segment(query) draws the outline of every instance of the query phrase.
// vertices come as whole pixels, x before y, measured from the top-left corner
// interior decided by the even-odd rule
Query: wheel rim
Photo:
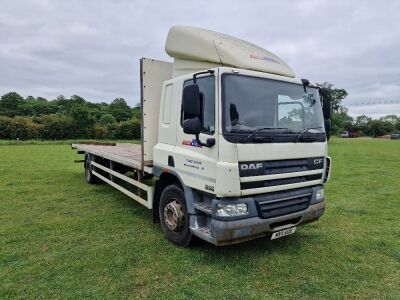
[[[175,199],[174,199],[168,203],[164,208],[164,220],[167,227],[171,230],[175,232],[180,232],[182,229],[185,221],[183,209],[182,205]]]

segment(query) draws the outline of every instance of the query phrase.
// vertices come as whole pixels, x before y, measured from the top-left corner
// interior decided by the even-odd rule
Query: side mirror
[[[202,95],[197,84],[192,84],[187,86],[183,88],[182,103],[183,115],[184,119],[182,124],[183,130],[185,134],[190,134],[195,135],[198,145],[207,147],[211,147],[215,145],[215,139],[211,138],[207,139],[206,143],[201,142],[199,139],[199,135],[202,131]]]
[[[330,119],[331,117],[331,98],[329,92],[325,89],[323,88],[319,90],[322,97],[322,105],[323,115],[324,119]]]
[[[201,121],[199,117],[196,117],[192,118],[184,120],[182,125],[184,133],[187,134],[191,134],[198,136],[202,130],[202,126]]]
[[[331,133],[330,135],[331,129],[331,121],[330,119],[326,119],[325,121],[324,119],[324,124],[325,130],[327,137],[328,141],[329,140]]]
[[[331,117],[331,99],[328,97],[324,97],[323,100],[323,113],[324,119],[330,119]]]
[[[183,90],[182,102],[184,115],[184,119],[190,119],[194,117],[200,117],[201,115],[201,96],[199,88],[200,87],[196,84],[190,84],[192,85],[185,86]]]

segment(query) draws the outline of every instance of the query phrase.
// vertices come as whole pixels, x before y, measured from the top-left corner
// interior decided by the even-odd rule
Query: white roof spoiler
[[[168,55],[180,62],[182,68],[182,62],[189,61],[192,66],[194,62],[202,62],[209,63],[216,66],[226,66],[263,72],[294,78],[295,74],[291,68],[280,58],[274,54],[258,46],[237,38],[223,34],[199,28],[184,26],[173,26],[168,33],[165,49]]]

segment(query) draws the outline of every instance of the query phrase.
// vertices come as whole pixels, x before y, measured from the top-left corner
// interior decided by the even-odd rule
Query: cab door
[[[194,135],[184,134],[182,124],[184,119],[184,115],[182,111],[182,105],[180,105],[180,121],[177,127],[177,140],[176,168],[185,184],[191,187],[211,193],[214,192],[216,180],[216,164],[218,160],[218,146],[217,131],[218,133],[217,123],[218,109],[216,76],[212,75],[197,77],[197,83],[202,97],[202,131],[199,136],[199,140],[203,143],[206,143],[207,139],[214,139],[215,144],[210,147],[202,146],[198,144]],[[181,81],[181,87],[180,99],[182,99],[182,91],[185,86],[193,83],[192,77],[188,77],[188,79]]]

